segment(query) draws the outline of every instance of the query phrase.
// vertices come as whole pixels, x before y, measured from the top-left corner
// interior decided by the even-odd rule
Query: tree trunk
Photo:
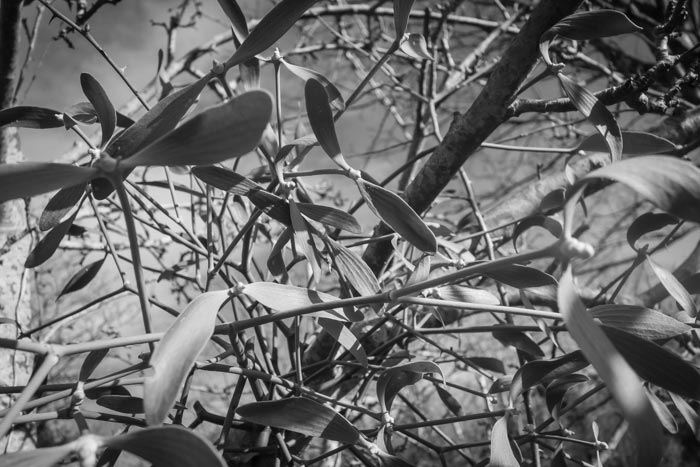
[[[9,323],[0,323],[0,337],[17,338],[20,330],[28,325],[31,317],[29,277],[24,268],[24,261],[31,245],[31,238],[27,230],[25,203],[22,199],[0,204],[0,318],[9,319]],[[15,84],[18,49],[21,0],[0,0],[0,108],[6,108],[12,105]],[[12,386],[26,384],[31,373],[33,361],[30,354],[0,349],[0,386]],[[15,163],[23,159],[19,143],[18,132],[15,128],[1,128],[0,133],[0,164]],[[17,431],[11,433],[0,441],[0,453],[16,451],[29,446],[28,438],[24,432]],[[0,410],[5,408],[13,402],[11,397],[2,396],[0,400]]]

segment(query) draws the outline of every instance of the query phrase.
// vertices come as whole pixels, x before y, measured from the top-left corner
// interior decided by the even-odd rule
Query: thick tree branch
[[[487,84],[466,113],[457,115],[443,141],[406,190],[406,197],[409,204],[419,213],[424,212],[450,181],[467,159],[478,149],[480,144],[496,129],[509,118],[508,108],[517,90],[539,58],[538,42],[543,33],[562,18],[574,12],[580,4],[580,0],[544,0],[539,3],[494,70]],[[364,259],[376,273],[381,269],[391,254],[391,242],[375,242],[366,249]],[[387,227],[380,226],[374,230],[380,235],[388,233]]]

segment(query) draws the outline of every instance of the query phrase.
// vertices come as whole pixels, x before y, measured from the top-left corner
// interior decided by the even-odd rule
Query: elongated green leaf
[[[248,35],[247,21],[243,12],[238,4],[237,0],[218,0],[218,3],[229,19],[233,28],[235,35],[239,41],[243,41]]]
[[[350,169],[342,154],[336,133],[332,110],[331,109],[329,103],[330,98],[323,84],[312,77],[306,81],[305,90],[305,99],[308,119],[314,134],[318,142],[325,152],[339,167],[345,170]]]
[[[700,170],[691,163],[676,158],[664,156],[641,156],[633,158],[622,160],[593,171],[581,178],[572,188],[571,193],[576,193],[582,186],[595,180],[608,179],[624,184],[663,210],[682,218],[696,222],[700,222]]]
[[[469,357],[468,360],[475,365],[479,367],[490,371],[499,373],[504,374],[506,373],[505,367],[502,360],[497,358],[489,357]]]
[[[544,357],[544,353],[534,340],[525,333],[517,330],[501,329],[492,332],[493,337],[504,345],[507,346],[511,346],[535,358],[540,358]]]
[[[109,349],[100,349],[89,352],[82,364],[80,370],[79,377],[79,381],[85,382],[92,374],[99,365],[104,359],[108,353]]]
[[[291,228],[285,228],[275,242],[270,252],[267,262],[268,269],[276,278],[285,277],[287,273],[286,265],[285,265],[282,253],[285,246],[291,239],[293,235],[293,232]]]
[[[303,254],[306,258],[311,268],[314,280],[320,282],[322,275],[320,264],[320,260],[317,256],[316,248],[314,244],[314,240],[307,221],[301,214],[297,206],[295,201],[290,199],[289,205],[290,207],[290,216],[292,228],[294,233],[295,245]]]
[[[64,295],[82,289],[94,279],[104,263],[106,257],[103,257],[102,259],[89,264],[80,269],[76,274],[74,274],[62,290],[57,297],[57,299]]]
[[[700,417],[696,411],[682,398],[672,392],[668,392],[671,399],[681,415],[688,425],[695,436],[696,441],[700,439]]]
[[[457,285],[448,285],[437,288],[436,291],[439,297],[444,300],[458,301],[478,304],[491,305],[500,305],[501,303],[498,297],[486,290]]]
[[[229,295],[228,290],[209,292],[200,295],[190,302],[169,328],[157,346],[150,359],[149,363],[155,374],[146,378],[144,388],[144,404],[146,415],[146,420],[149,425],[157,425],[162,423],[173,405],[180,390],[195,361],[208,342],[213,332],[216,319],[219,308]]]
[[[405,240],[426,253],[435,253],[437,249],[437,242],[433,233],[416,212],[400,197],[394,193],[377,185],[358,179],[357,184],[360,189],[362,196],[378,217],[383,221]]]
[[[511,383],[510,392],[511,401],[514,401],[523,392],[539,384],[546,385],[554,379],[573,373],[587,367],[589,363],[580,351],[576,351],[559,357],[546,360],[539,360],[526,363],[517,371]]]
[[[80,77],[81,85],[84,93],[94,107],[101,126],[101,140],[100,147],[104,147],[111,138],[116,127],[117,116],[115,110],[104,89],[94,77],[87,73],[82,73]]]
[[[355,334],[340,321],[332,320],[323,318],[319,318],[319,323],[323,328],[327,332],[361,364],[366,368],[368,365],[368,359],[365,351]]]
[[[286,201],[278,196],[261,189],[259,190],[251,190],[247,195],[251,203],[270,217],[287,226],[291,226],[290,210],[289,205]]]
[[[74,451],[75,447],[73,442],[64,445],[52,447],[21,451],[0,455],[0,467],[53,467],[58,464],[65,458]]]
[[[616,120],[610,111],[590,92],[562,73],[556,73],[562,88],[566,94],[575,106],[597,130],[607,142],[611,156],[613,162],[620,160],[623,152],[623,142],[622,135]]]
[[[570,335],[577,343],[586,357],[594,367],[621,409],[631,428],[637,443],[637,465],[653,467],[657,465],[662,456],[661,435],[661,427],[648,400],[638,377],[613,344],[587,311],[576,293],[570,265],[560,280],[558,295],[559,310],[563,317]]]
[[[104,445],[114,449],[124,450],[136,455],[150,462],[155,466],[186,467],[225,467],[227,466],[211,444],[195,431],[175,425],[160,427],[155,427],[132,431],[126,434],[104,439]]]
[[[19,106],[0,110],[0,127],[8,125],[25,128],[42,129],[64,127],[64,122],[62,116],[62,112],[47,108],[26,106]]]
[[[337,298],[325,293],[295,286],[269,282],[257,282],[244,285],[242,292],[263,305],[277,311],[286,311],[313,306],[314,304],[337,301]],[[356,315],[349,316],[340,309],[331,309],[312,313],[309,315],[314,316],[343,321],[357,321]],[[362,315],[360,314],[359,319],[362,319]]]
[[[299,210],[303,215],[313,220],[333,228],[344,230],[353,233],[360,234],[363,230],[355,217],[348,213],[328,206],[301,202],[296,204]]]
[[[628,155],[640,155],[661,154],[672,151],[676,149],[675,145],[670,141],[664,138],[649,133],[632,131],[621,131],[623,142],[623,154]],[[607,143],[601,134],[595,133],[585,138],[576,148],[577,151],[602,152],[608,152],[609,150]]]
[[[604,332],[619,352],[640,377],[654,384],[684,397],[700,400],[700,373],[696,367],[692,365],[676,354],[657,344],[621,330],[607,326],[602,326]]]
[[[282,0],[269,11],[261,20],[225,65],[227,69],[244,62],[271,46],[286,33],[303,14],[309,8],[319,0]]]
[[[361,296],[370,296],[379,292],[381,288],[375,276],[369,267],[360,256],[355,253],[338,242],[332,241],[328,243],[334,255],[338,271],[355,289]]]
[[[42,264],[50,258],[54,254],[60,243],[65,236],[76,217],[78,210],[76,210],[69,218],[59,224],[48,232],[35,246],[26,259],[25,264],[25,268],[33,268]]]
[[[306,81],[313,79],[322,84],[326,92],[329,103],[336,105],[336,107],[342,110],[345,107],[343,98],[340,92],[335,85],[322,74],[313,70],[289,63],[285,59],[280,60],[289,71],[302,80]]]
[[[684,334],[690,331],[691,327],[658,311],[639,306],[627,305],[608,304],[594,307],[590,309],[591,315],[605,325],[622,330],[641,338],[649,340],[667,339]]]
[[[490,458],[489,467],[519,467],[520,464],[514,454],[508,432],[508,419],[510,415],[508,412],[497,420],[493,427],[491,435],[490,452]]]
[[[97,113],[93,105],[89,102],[80,102],[73,105],[65,113],[75,120],[81,123],[88,124],[96,123],[98,118]],[[131,118],[117,111],[116,114],[116,126],[122,128],[127,128],[135,123]]]
[[[256,148],[270,119],[272,108],[272,99],[267,92],[259,90],[247,92],[224,104],[210,108],[189,120],[159,140],[122,162],[125,168],[147,165],[175,166],[182,165],[211,165],[227,159],[244,155]]]
[[[237,173],[225,168],[213,166],[192,167],[192,173],[198,178],[204,182],[218,189],[240,195],[245,196],[252,190],[260,190],[264,189],[260,185]]]
[[[634,220],[627,231],[627,241],[631,248],[637,251],[636,243],[638,239],[647,234],[661,229],[669,225],[676,225],[680,221],[676,217],[666,213],[645,213]]]
[[[560,21],[542,35],[539,46],[543,58],[547,64],[552,64],[549,54],[549,47],[554,38],[558,35],[573,40],[587,40],[613,36],[641,31],[640,27],[635,24],[624,14],[615,10],[593,10],[570,15]]]
[[[116,395],[106,395],[98,398],[96,401],[97,405],[117,412],[129,414],[139,414],[144,413],[144,403],[143,399],[139,397]]]
[[[128,158],[140,150],[158,140],[174,129],[181,120],[196,102],[199,95],[210,80],[210,76],[207,75],[184,88],[170,94],[161,100],[135,123],[120,134],[109,143],[105,150],[112,157],[118,159]],[[112,193],[114,189],[109,181],[104,178],[98,178],[92,184],[93,193],[97,199],[104,199]]]
[[[376,391],[380,406],[384,412],[389,412],[395,397],[400,390],[421,380],[425,374],[432,373],[439,373],[444,381],[444,376],[440,367],[435,363],[431,361],[415,361],[394,366],[381,373],[377,381]]]
[[[463,408],[459,402],[449,391],[438,384],[435,384],[434,386],[441,400],[445,405],[455,416],[460,416],[463,412]]]
[[[658,397],[653,391],[651,391],[647,388],[646,392],[654,410],[662,425],[669,433],[674,434],[678,433],[678,426],[673,415],[665,404]]]
[[[355,444],[360,438],[360,433],[348,420],[330,408],[310,399],[301,397],[292,397],[287,399],[259,402],[243,405],[235,411],[244,419],[257,424],[293,431],[309,436],[318,437],[348,444]]]
[[[25,162],[16,164],[1,164],[0,171],[0,202],[21,198],[26,198],[87,182],[98,174],[97,169],[54,163],[41,163]]]
[[[490,270],[483,274],[492,279],[502,283],[519,289],[540,287],[556,285],[557,283],[556,279],[552,276],[535,268],[514,264],[510,265],[506,265],[496,270]]]
[[[80,200],[85,192],[86,184],[82,183],[81,184],[61,189],[50,199],[42,213],[38,224],[41,231],[46,231],[58,225],[63,218]]]
[[[693,318],[697,317],[698,311],[693,298],[686,289],[671,272],[658,265],[648,256],[646,257],[647,263],[649,265],[660,282],[668,292],[686,313]]]
[[[409,18],[414,1],[415,0],[394,0],[393,3],[394,12],[395,40],[401,40],[406,32]]]
[[[406,36],[401,42],[400,49],[410,57],[419,60],[432,60],[433,58],[428,50],[426,41],[422,34],[412,33]]]

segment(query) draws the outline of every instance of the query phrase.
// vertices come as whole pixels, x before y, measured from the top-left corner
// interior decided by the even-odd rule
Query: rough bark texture
[[[24,201],[18,200],[0,205],[0,317],[12,319],[15,324],[0,324],[0,337],[17,338],[19,329],[27,325],[31,317],[30,296],[30,289],[24,267],[24,261],[27,256],[31,242],[31,236],[27,234],[27,230]],[[0,0],[0,109],[11,106],[14,92],[18,49],[21,0]],[[29,354],[0,349],[0,385],[15,385],[26,384],[31,372],[33,361]],[[2,128],[0,132],[0,163],[16,163],[23,158],[19,144],[18,131],[13,128]],[[14,432],[0,441],[0,452],[21,450],[27,443],[28,439],[23,432]],[[0,400],[0,409],[6,408],[11,402],[10,398],[3,396]]]
[[[482,142],[508,118],[508,106],[512,101],[518,89],[539,58],[538,42],[542,34],[561,19],[575,11],[580,4],[581,0],[543,0],[533,11],[532,15],[512,42],[493,72],[487,84],[466,113],[456,116],[442,142],[405,191],[407,200],[416,212],[421,213],[426,210],[447,185],[459,169],[478,148]],[[365,252],[364,259],[375,272],[379,272],[391,254],[392,246],[390,241],[372,243]],[[385,226],[378,226],[375,230],[380,236],[389,232]]]

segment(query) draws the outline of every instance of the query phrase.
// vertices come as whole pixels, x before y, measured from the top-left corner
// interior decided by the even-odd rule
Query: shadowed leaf
[[[682,398],[672,392],[669,392],[669,396],[683,418],[686,422],[693,433],[696,440],[700,440],[700,417],[696,411]]]
[[[108,353],[109,349],[100,349],[89,352],[82,364],[80,370],[79,377],[79,381],[85,382],[92,374],[99,365],[104,359]]]
[[[80,200],[85,192],[86,184],[77,185],[61,189],[51,198],[42,212],[38,225],[41,231],[46,231],[58,225],[63,218]]]
[[[547,360],[539,360],[526,363],[517,371],[511,383],[510,390],[511,401],[514,401],[523,392],[539,384],[546,385],[554,379],[573,373],[586,367],[590,364],[579,350],[565,355]]]
[[[511,346],[535,358],[540,358],[544,357],[544,353],[540,347],[528,335],[521,331],[504,329],[500,329],[492,332],[493,337],[504,345],[507,346]]]
[[[512,236],[513,244],[517,252],[517,240],[526,231],[533,227],[542,227],[555,237],[558,238],[563,234],[563,228],[561,223],[554,218],[542,215],[534,215],[536,216],[529,217],[518,223],[514,229]]]
[[[66,294],[82,289],[94,279],[105,261],[106,257],[103,257],[102,259],[89,264],[82,268],[73,276],[71,278],[57,297],[57,299]]]
[[[573,387],[589,380],[587,376],[575,373],[560,377],[548,384],[545,390],[545,398],[548,409],[552,415],[552,416],[556,418],[559,410],[563,405],[564,398],[567,392]]]
[[[359,234],[363,231],[359,223],[351,214],[331,207],[316,204],[296,202],[299,211],[304,215],[313,220],[333,228],[344,230],[352,233]]]
[[[623,142],[622,135],[616,120],[612,114],[594,95],[565,75],[561,73],[556,73],[562,88],[566,94],[582,115],[593,125],[606,141],[608,145],[612,161],[617,161],[621,159],[623,152]]]
[[[61,112],[51,109],[39,107],[23,106],[18,106],[0,110],[0,127],[8,125],[25,128],[42,129],[63,127],[64,123]]]
[[[231,158],[243,156],[256,148],[269,121],[272,109],[272,99],[266,91],[256,90],[247,92],[221,105],[210,108],[189,120],[159,140],[122,162],[123,166],[127,168],[156,165],[165,166],[192,165],[211,165]]]
[[[667,339],[684,334],[691,331],[692,327],[658,311],[639,306],[627,305],[608,304],[594,307],[589,310],[592,316],[597,319],[603,324],[622,330],[641,338],[649,340]]]
[[[252,190],[260,190],[264,189],[260,185],[237,173],[225,168],[213,166],[192,167],[192,173],[198,178],[204,182],[218,189],[240,195],[245,196]]]
[[[313,436],[349,444],[355,444],[360,438],[360,433],[349,421],[332,409],[310,399],[301,397],[292,397],[286,399],[253,403],[240,406],[236,411],[243,419],[258,424],[292,431],[309,436]]]
[[[89,181],[98,173],[96,169],[55,163],[42,163],[25,162],[16,164],[1,164],[0,169],[0,202],[21,198],[27,198],[56,190],[61,188],[70,187]]]
[[[319,318],[319,323],[323,328],[327,332],[361,364],[366,368],[368,365],[368,359],[365,351],[355,334],[347,327],[343,323],[339,321],[322,318]]]
[[[420,217],[401,197],[386,189],[374,184],[359,179],[357,183],[363,197],[375,214],[405,240],[426,253],[435,253],[437,249],[437,242],[433,233]]]
[[[444,381],[444,376],[440,367],[435,363],[431,361],[415,361],[394,366],[382,372],[377,380],[376,391],[380,406],[384,412],[389,412],[395,397],[402,388],[414,384],[422,379],[425,374],[432,373],[439,373]]]
[[[225,467],[226,465],[212,445],[200,435],[193,431],[179,426],[171,425],[170,426],[140,429],[126,434],[104,439],[103,444],[110,448],[124,450],[136,455],[152,463],[156,466],[183,467]]]
[[[329,104],[330,98],[323,84],[315,79],[311,78],[306,81],[305,90],[305,99],[308,119],[314,134],[319,144],[330,158],[340,167],[345,170],[351,169],[342,155],[337,136],[332,111]]]
[[[81,85],[84,93],[94,107],[96,113],[101,126],[101,140],[100,147],[104,147],[114,133],[117,122],[117,117],[116,112],[104,89],[94,77],[87,73],[82,73],[80,77]]]
[[[315,281],[320,282],[322,275],[320,264],[320,258],[318,257],[312,233],[308,223],[301,214],[297,206],[295,201],[290,199],[289,203],[290,211],[290,217],[292,228],[294,233],[295,245],[303,254],[306,258],[310,267]]]
[[[336,107],[342,110],[345,106],[343,98],[340,92],[335,85],[322,74],[313,70],[292,64],[283,59],[281,61],[289,71],[302,80],[306,81],[313,79],[322,84],[325,90],[329,103],[336,105]]]
[[[65,236],[76,217],[78,210],[76,210],[69,218],[62,222],[52,229],[38,242],[25,261],[25,268],[33,268],[42,264],[50,258],[54,254],[60,243]]]
[[[129,414],[139,414],[144,413],[144,406],[143,399],[139,397],[114,395],[107,395],[98,398],[96,401],[97,405],[117,412]]]
[[[630,247],[636,251],[640,250],[636,246],[636,242],[644,235],[661,229],[669,225],[677,225],[679,221],[676,217],[666,213],[645,213],[635,219],[627,230],[627,240]]]
[[[243,41],[248,35],[248,30],[246,18],[236,0],[218,0],[218,3],[229,19],[233,28],[235,35],[239,41]]]
[[[527,266],[514,264],[507,265],[495,270],[490,270],[483,274],[494,280],[518,289],[527,288],[532,288],[556,285],[557,281],[553,276],[534,268]]]
[[[229,295],[228,290],[204,293],[192,300],[169,328],[157,346],[149,362],[154,371],[153,375],[146,378],[144,388],[144,403],[146,414],[146,420],[149,425],[156,425],[162,423],[166,418],[193,364],[209,340],[213,332],[217,314],[220,307]]]
[[[409,18],[414,1],[415,0],[393,0],[395,35],[396,33],[395,40],[401,40],[406,32]]]

